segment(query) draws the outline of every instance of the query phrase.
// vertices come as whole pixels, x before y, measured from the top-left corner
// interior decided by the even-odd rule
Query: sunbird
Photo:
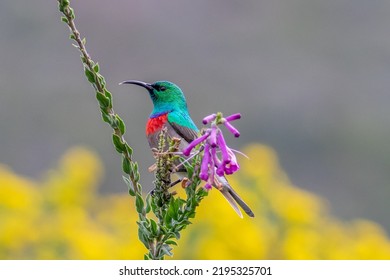
[[[157,81],[153,83],[148,83],[135,80],[128,80],[119,84],[132,84],[140,86],[147,90],[153,103],[153,109],[147,121],[146,128],[146,135],[150,148],[154,149],[158,147],[159,135],[162,129],[166,127],[167,131],[167,135],[171,138],[175,137],[181,139],[179,150],[182,151],[192,141],[200,136],[200,131],[194,123],[190,116],[188,109],[186,100],[183,91],[174,83],[167,81]],[[243,209],[248,216],[254,217],[254,214],[250,208],[233,189],[229,184],[226,178],[222,176],[215,175],[213,186],[219,190],[239,216],[243,217],[237,204]],[[180,179],[186,177],[185,170],[179,170],[177,173]]]

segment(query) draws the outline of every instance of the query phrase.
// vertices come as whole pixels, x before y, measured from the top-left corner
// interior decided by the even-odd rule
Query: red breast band
[[[167,121],[167,114],[169,113],[164,113],[166,114],[163,114],[154,118],[149,118],[146,125],[146,134],[149,135],[154,133],[162,128]]]

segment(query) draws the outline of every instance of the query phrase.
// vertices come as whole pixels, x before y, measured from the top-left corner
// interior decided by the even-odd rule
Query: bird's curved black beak
[[[120,83],[119,84],[119,85],[126,84],[134,84],[145,88],[149,91],[152,91],[153,89],[152,85],[149,83],[144,82],[136,80],[126,80],[128,81],[124,81]]]

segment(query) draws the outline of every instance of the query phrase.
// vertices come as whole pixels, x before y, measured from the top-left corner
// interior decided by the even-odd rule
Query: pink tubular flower
[[[200,172],[199,176],[201,180],[206,181],[209,177],[209,173],[208,175],[209,168],[208,168],[210,161],[210,145],[207,143],[206,142],[204,153],[203,159],[202,159]]]
[[[225,173],[225,166],[222,164],[221,164],[217,167],[216,172],[216,174],[219,176],[223,176]]]
[[[216,153],[217,153],[217,149],[216,148],[212,148],[211,151],[212,159],[215,164],[215,166],[217,166],[221,165],[221,162]]]
[[[210,132],[207,131],[207,132],[198,138],[192,141],[183,151],[183,155],[188,156],[193,148],[202,142],[207,139],[210,133]]]
[[[224,169],[226,174],[229,175],[234,173],[239,170],[239,165],[236,163],[231,163],[233,162],[229,163],[226,167],[225,165],[225,169]]]
[[[223,134],[218,125],[223,124],[235,137],[239,137],[240,133],[235,127],[230,124],[230,122],[241,118],[241,114],[239,113],[231,115],[225,118],[224,119],[220,113],[207,116],[203,119],[203,123],[206,124],[211,123],[211,128],[206,129],[204,134],[191,142],[183,151],[183,155],[188,157],[190,154],[193,148],[200,144],[204,143],[204,150],[200,168],[199,178],[206,183],[204,187],[206,190],[210,190],[214,184],[215,176],[221,177],[225,175],[229,175],[239,170],[237,159],[233,151],[238,152],[229,148],[226,144]],[[200,148],[198,152],[202,152]],[[220,155],[216,154],[220,151]]]
[[[212,114],[208,116],[206,116],[203,120],[203,124],[205,125],[209,123],[210,122],[215,120],[217,116],[216,114]]]
[[[231,115],[225,118],[226,121],[230,122],[241,118],[241,114],[240,113],[236,113],[236,114]]]
[[[214,123],[211,128],[211,134],[210,132],[209,142],[212,148],[215,148],[217,146],[217,142],[216,138],[218,131],[218,129],[216,125]]]
[[[236,137],[239,137],[240,135],[239,131],[233,126],[231,125],[229,121],[225,121],[224,124],[227,129]]]
[[[218,157],[216,153],[217,152],[216,148],[212,148],[211,152],[212,158],[214,165],[215,166],[217,167],[215,171],[215,173],[219,176],[223,176],[224,174],[224,166],[221,161]]]
[[[236,157],[233,152],[232,152],[230,148],[228,148],[228,152],[231,160],[225,167],[225,173],[229,175],[234,173],[234,172],[238,171],[239,167]]]
[[[226,164],[230,162],[230,158],[228,153],[226,143],[223,136],[221,132],[219,130],[219,133],[217,135],[217,142],[222,154],[222,159],[224,161],[222,162]]]

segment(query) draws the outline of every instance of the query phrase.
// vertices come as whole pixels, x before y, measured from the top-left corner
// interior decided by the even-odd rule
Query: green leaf
[[[144,204],[144,202],[142,196],[140,194],[136,194],[136,209],[138,213],[143,213],[144,209],[143,210]]]
[[[180,239],[180,234],[181,233],[177,232],[172,233],[174,234],[176,239]]]
[[[126,149],[125,145],[121,140],[121,139],[118,135],[114,134],[113,133],[112,140],[114,145],[116,149],[119,153],[123,153]]]
[[[122,135],[125,134],[126,128],[124,121],[117,115],[116,114],[116,118],[118,126],[118,127]]]
[[[128,191],[129,195],[134,196],[135,196],[135,192],[134,190],[131,182],[130,179],[125,176],[122,176],[122,177],[128,188]]]
[[[60,0],[59,5],[59,10],[63,13],[64,13],[64,9],[68,6],[69,6],[69,1],[67,0]]]
[[[97,75],[99,80],[103,87],[105,87],[106,83],[105,78],[101,75]]]
[[[76,40],[76,37],[73,33],[69,35],[69,38],[73,40]]]
[[[126,148],[127,152],[129,155],[131,157],[133,153],[133,149],[127,144],[126,143]]]
[[[111,92],[110,92],[104,88],[104,95],[107,97],[110,103],[109,106],[109,108],[112,108],[112,96]],[[97,73],[97,77],[98,76],[101,74]],[[104,85],[102,86],[104,87]]]
[[[110,100],[103,94],[99,92],[96,92],[96,98],[98,101],[101,108],[105,108],[109,107],[110,103]]]
[[[153,203],[152,198],[149,192],[148,195],[146,197],[146,203],[145,212],[148,213],[151,211],[151,203]]]
[[[177,220],[178,216],[178,204],[181,202],[179,201],[181,200],[172,198],[170,201],[169,206],[167,211],[167,215],[171,217],[172,219]]]
[[[122,156],[122,168],[125,173],[130,175],[132,172],[131,168],[130,167],[130,162],[128,158],[124,156]]]
[[[168,231],[164,225],[160,225],[160,229],[163,234],[167,234]]]
[[[177,246],[177,243],[175,241],[171,240],[167,240],[166,242],[165,240],[165,244],[173,245]]]
[[[142,188],[141,184],[137,182],[136,185],[137,183],[137,189],[141,194],[142,192]]]
[[[178,226],[177,226],[176,230],[179,231],[180,231],[186,228],[187,225],[180,225]]]
[[[98,63],[97,63],[93,66],[93,71],[94,69],[95,73],[98,73],[99,72],[99,68],[100,68]]]
[[[173,256],[172,249],[168,244],[163,244],[161,247],[161,251],[166,255],[171,256]],[[161,257],[163,257],[162,255]]]
[[[151,229],[152,233],[156,236],[158,236],[159,232],[157,224],[152,218],[150,221],[151,225]]]
[[[189,218],[194,218],[196,213],[193,211],[194,212],[190,211],[192,212],[186,212],[186,216],[189,220]]]
[[[158,206],[155,201],[155,199],[153,199],[153,203],[152,201],[151,206],[153,213],[157,213],[155,212],[158,211]]]
[[[136,223],[140,226],[139,227],[144,234],[145,234],[148,239],[150,239],[149,237],[151,233],[151,231],[149,229],[149,220],[147,219],[145,219]]]
[[[136,161],[133,165],[134,172],[137,173],[138,171],[138,164]]]
[[[136,173],[134,173],[134,179],[137,183],[140,179],[140,173],[138,172]]]
[[[138,182],[140,178],[140,175],[138,171],[138,163],[136,162],[132,165],[132,169],[134,170],[132,170],[134,174],[134,180]]]
[[[172,216],[167,212],[169,211],[167,211],[164,217],[164,221],[165,225],[169,228],[172,228],[171,222],[172,220]]]
[[[87,78],[90,83],[95,83],[95,74],[86,67],[84,67],[85,74]]]
[[[62,16],[61,19],[61,21],[67,23],[68,24],[69,23],[68,19],[64,16]]]
[[[68,6],[69,12],[69,16],[73,19],[75,19],[75,14],[73,8],[69,7]]]
[[[143,228],[137,221],[138,227],[139,225],[138,230],[138,235],[139,239],[145,246],[145,247],[149,249],[149,241],[147,237],[147,236],[142,229]]]
[[[111,125],[112,125],[112,119],[110,115],[108,114],[103,110],[101,110],[102,117],[103,121]]]

